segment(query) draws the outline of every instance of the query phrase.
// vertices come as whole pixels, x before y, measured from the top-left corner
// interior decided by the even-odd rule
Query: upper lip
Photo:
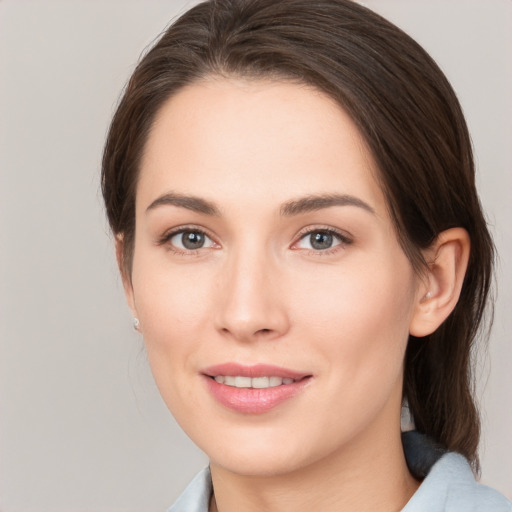
[[[305,372],[300,372],[282,367],[266,364],[245,365],[233,362],[229,362],[208,367],[202,370],[202,373],[210,377],[221,376],[240,376],[253,378],[258,377],[273,376],[275,377],[288,378],[299,380],[312,374]]]

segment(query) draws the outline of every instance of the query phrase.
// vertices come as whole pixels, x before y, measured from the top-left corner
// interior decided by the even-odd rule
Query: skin
[[[397,240],[383,193],[374,177],[378,172],[359,132],[347,114],[327,96],[310,88],[290,83],[211,78],[182,89],[163,106],[156,119],[143,155],[136,202],[136,231],[132,275],[123,274],[127,298],[143,334],[152,371],[164,401],[187,434],[210,457],[215,496],[210,510],[235,511],[244,503],[244,510],[288,511],[315,510],[400,510],[419,485],[407,471],[400,439],[403,360],[409,333],[427,334],[438,326],[455,305],[470,245],[462,229],[445,232],[428,256],[434,262],[425,276],[416,275]],[[223,407],[208,391],[202,372],[205,367],[228,362],[273,364],[312,375],[302,392],[264,414],[246,414]],[[197,250],[183,249],[180,229],[206,233],[205,244]],[[318,204],[293,210],[299,199],[336,194],[350,201]],[[332,248],[313,249],[309,232],[334,231]],[[118,256],[122,264],[122,239],[118,239]]]

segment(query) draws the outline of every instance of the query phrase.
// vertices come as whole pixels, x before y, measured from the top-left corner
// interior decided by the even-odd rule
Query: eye
[[[183,251],[193,251],[205,248],[217,247],[217,244],[207,235],[203,231],[196,229],[181,229],[167,235],[163,241],[164,243],[167,242],[174,248]]]
[[[304,234],[294,246],[294,248],[318,251],[326,251],[342,244],[347,245],[352,242],[345,236],[344,236],[332,230],[324,229],[315,229]]]

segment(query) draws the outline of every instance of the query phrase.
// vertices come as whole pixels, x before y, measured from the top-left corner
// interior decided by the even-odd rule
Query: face
[[[298,84],[211,79],[185,87],[162,107],[150,134],[142,162],[136,202],[136,232],[131,283],[126,284],[129,303],[140,322],[152,371],[165,402],[187,434],[207,453],[212,463],[240,474],[282,474],[349,453],[359,445],[371,448],[399,430],[404,351],[418,293],[417,279],[397,240],[370,154],[353,122],[343,110],[322,93]]]

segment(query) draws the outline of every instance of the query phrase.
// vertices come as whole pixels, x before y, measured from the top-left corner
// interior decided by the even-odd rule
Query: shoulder
[[[193,480],[189,484],[177,500],[167,512],[208,512],[212,488],[211,478],[209,468],[207,467],[197,474]]]
[[[417,491],[403,510],[403,512],[419,512],[423,511],[440,512],[512,512],[512,503],[497,491],[477,482],[467,461],[462,455],[448,452],[438,456],[429,469],[428,473]],[[429,450],[424,444],[420,450]]]

